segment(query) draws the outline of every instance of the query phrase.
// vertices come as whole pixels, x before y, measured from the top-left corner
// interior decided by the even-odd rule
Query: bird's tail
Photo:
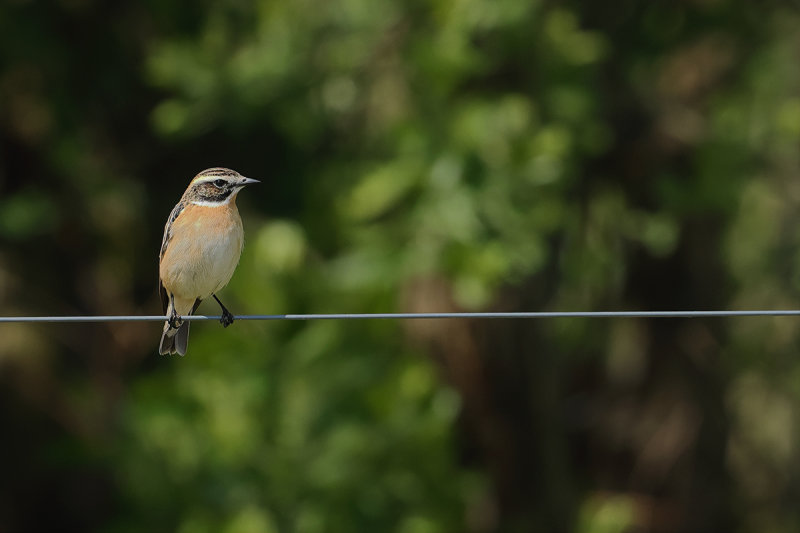
[[[184,320],[180,326],[176,328],[171,327],[169,321],[165,321],[162,335],[160,343],[159,353],[163,355],[176,353],[184,357],[187,349],[190,321]],[[188,315],[192,315],[201,303],[201,299],[196,299]],[[172,311],[172,303],[171,303],[167,310],[168,316]]]
[[[185,321],[177,328],[172,328],[168,322],[165,322],[164,328],[161,339],[159,351],[160,355],[173,354],[177,353],[182,356],[185,355],[188,343],[190,321]]]

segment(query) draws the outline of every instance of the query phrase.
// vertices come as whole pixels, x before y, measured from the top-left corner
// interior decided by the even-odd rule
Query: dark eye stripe
[[[214,187],[202,187],[198,192],[198,198],[204,201],[217,202],[221,202],[228,198],[233,192],[231,189],[223,189],[221,190]]]

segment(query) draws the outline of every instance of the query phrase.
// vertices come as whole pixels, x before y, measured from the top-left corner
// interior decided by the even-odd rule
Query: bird
[[[159,291],[163,311],[166,318],[159,348],[160,355],[174,354],[185,355],[188,343],[189,322],[181,317],[193,314],[203,300],[213,297],[221,307],[221,324],[226,327],[233,323],[234,317],[217,297],[217,292],[228,284],[240,259],[244,238],[242,222],[236,204],[236,197],[242,188],[259,182],[228,168],[216,167],[201,171],[192,180],[180,200],[171,212],[166,223],[159,256]]]

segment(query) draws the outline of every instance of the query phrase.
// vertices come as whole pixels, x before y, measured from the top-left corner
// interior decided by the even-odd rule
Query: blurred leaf
[[[24,239],[48,233],[52,231],[58,219],[57,205],[52,199],[44,194],[34,190],[27,190],[0,201],[0,231],[5,237],[16,240]]]

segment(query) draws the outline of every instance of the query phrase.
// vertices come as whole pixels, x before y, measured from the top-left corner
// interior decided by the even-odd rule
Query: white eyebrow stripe
[[[232,199],[234,195],[232,194],[225,199],[226,200],[218,201],[197,200],[190,202],[193,204],[198,206],[209,207],[219,207],[227,205]]]
[[[208,183],[212,183],[218,179],[222,179],[228,183],[230,182],[230,176],[210,176],[204,176],[196,179],[191,183],[195,184]]]

